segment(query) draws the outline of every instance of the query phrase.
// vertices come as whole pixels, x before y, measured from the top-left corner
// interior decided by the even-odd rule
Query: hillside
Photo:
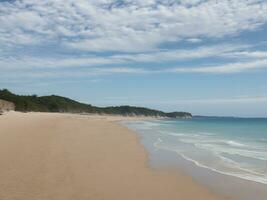
[[[0,114],[5,111],[15,110],[15,107],[14,103],[3,100],[0,99]]]
[[[80,113],[86,113],[107,114],[111,114],[129,116],[154,116],[159,117],[182,118],[189,118],[193,116],[189,113],[185,112],[177,112],[167,113],[160,111],[142,107],[127,106],[107,107],[98,107],[87,104],[81,103],[68,98],[63,97],[54,95],[48,96],[43,96],[39,97],[35,95],[28,96],[24,95],[17,95],[12,93],[6,89],[2,89],[4,90],[0,90],[0,99],[15,103],[15,110],[25,112],[31,111],[40,112],[57,112]]]

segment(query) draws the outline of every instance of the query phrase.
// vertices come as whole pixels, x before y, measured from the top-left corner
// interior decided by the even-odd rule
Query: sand
[[[173,200],[221,200],[225,199],[214,194],[206,188],[196,183],[189,177],[180,172],[155,170],[148,167],[147,151],[139,144],[137,136],[126,128],[116,122],[120,117],[104,117],[66,114],[32,113],[23,113],[11,112],[0,117],[0,200],[7,200]]]

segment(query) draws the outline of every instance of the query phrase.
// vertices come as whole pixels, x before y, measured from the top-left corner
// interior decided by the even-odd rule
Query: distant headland
[[[0,110],[4,111],[8,106],[8,110],[13,110],[24,112],[48,112],[71,113],[79,113],[102,114],[120,115],[127,116],[141,116],[156,117],[179,118],[191,118],[192,114],[188,112],[169,112],[169,113],[157,110],[147,108],[143,107],[127,106],[100,107],[94,106],[89,104],[81,103],[71,99],[64,97],[54,95],[48,96],[26,95],[17,95],[13,93],[6,89],[2,89],[4,90],[0,90],[0,101],[5,102],[2,107],[0,103]]]

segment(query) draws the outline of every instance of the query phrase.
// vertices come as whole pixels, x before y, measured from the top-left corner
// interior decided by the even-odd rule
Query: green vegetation
[[[191,118],[192,117],[191,113],[185,112],[173,112],[169,113],[166,113],[166,116],[170,118]]]
[[[189,113],[183,112],[178,112],[166,113],[161,111],[140,107],[127,106],[107,107],[102,108],[100,107],[93,106],[89,104],[80,103],[71,99],[59,96],[52,95],[50,96],[43,96],[39,97],[35,95],[28,96],[24,95],[17,95],[12,93],[6,89],[2,89],[4,90],[0,90],[0,99],[12,102],[15,104],[15,110],[23,112],[33,111],[38,112],[52,112],[83,113],[109,114],[131,116],[155,116],[159,117],[182,118],[188,118],[193,116]]]

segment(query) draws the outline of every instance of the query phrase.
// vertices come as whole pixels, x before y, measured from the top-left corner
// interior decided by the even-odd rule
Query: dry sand
[[[148,167],[146,151],[138,142],[137,136],[124,127],[115,122],[120,118],[59,114],[21,113],[11,112],[0,117],[0,200],[7,200],[222,200],[223,198],[214,195],[207,189],[197,184],[189,177],[179,173],[155,170]]]

